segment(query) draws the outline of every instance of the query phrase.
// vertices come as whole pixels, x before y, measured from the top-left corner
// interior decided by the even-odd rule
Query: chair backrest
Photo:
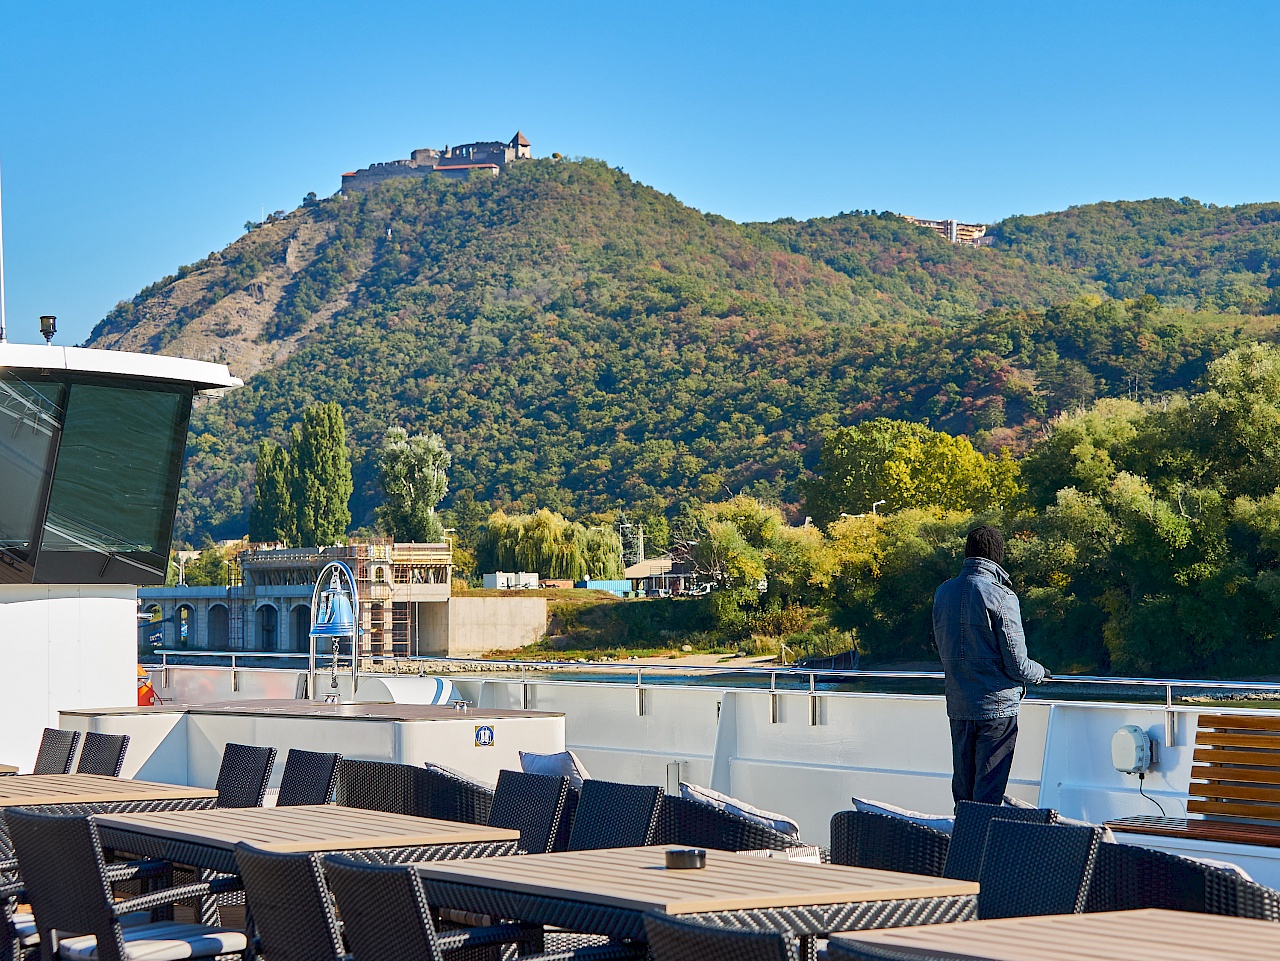
[[[678,796],[664,796],[661,800],[656,831],[652,844],[675,844],[729,851],[782,850],[799,844],[796,838],[729,812]]]
[[[54,943],[50,932],[56,930],[70,934],[94,934],[98,940],[99,961],[120,961],[124,956],[123,939],[112,909],[112,893],[107,879],[96,826],[86,817],[49,815],[21,808],[7,808],[5,819],[14,846],[19,868],[44,946]]]
[[[1037,808],[1021,808],[1004,805],[993,805],[960,800],[956,807],[955,825],[948,849],[943,876],[958,880],[977,881],[980,875],[988,828],[992,820],[996,819],[1039,824],[1054,824],[1058,816],[1056,810]]]
[[[338,779],[336,793],[337,804],[355,808],[411,815],[415,813],[415,768],[397,763],[344,758],[338,767]]]
[[[341,758],[340,754],[315,752],[290,748],[287,754],[278,797],[276,802],[277,806],[315,805],[328,803],[334,792],[338,768]]]
[[[933,828],[913,823],[902,818],[861,810],[836,812],[831,821],[831,862],[835,864],[895,871],[930,876],[942,876],[952,836]]]
[[[627,784],[591,779],[584,781],[569,842],[569,850],[586,850],[615,847],[643,846],[651,843],[656,831],[656,824],[662,792],[657,786]]]
[[[421,884],[412,867],[368,864],[340,855],[330,855],[325,857],[325,870],[340,914],[353,961],[383,961],[412,958],[416,961],[438,961],[441,957],[435,931]]]
[[[438,768],[415,768],[413,776],[415,809],[414,813],[420,816],[477,824],[487,824],[494,799],[494,791],[490,788]]]
[[[981,919],[1080,913],[1083,909],[1103,831],[1100,826],[1051,825],[992,819],[989,824],[987,841],[979,880],[978,915]]]
[[[651,957],[656,961],[779,961],[799,961],[799,943],[796,937],[784,932],[745,928],[716,926],[681,919],[652,911],[643,917]]]
[[[499,774],[488,822],[490,826],[519,830],[521,835],[520,848],[527,853],[550,853],[553,849],[569,788],[569,779],[564,776],[547,775],[507,770],[501,770]]]
[[[1154,908],[1280,921],[1280,893],[1223,868],[1137,845],[1104,842],[1099,847],[1095,868],[1086,901],[1085,912],[1115,911]]]
[[[574,787],[571,780],[565,799],[564,809],[558,826],[553,844],[552,852],[569,851],[569,844],[581,795],[580,789]]]
[[[276,748],[227,743],[225,747],[216,784],[218,795],[216,806],[222,808],[238,808],[261,807],[276,755]]]
[[[341,961],[344,955],[342,937],[325,882],[319,858],[316,854],[285,854],[263,851],[243,843],[236,844],[235,857],[244,886],[246,900],[259,938],[259,955],[274,961]]]
[[[32,774],[68,774],[72,768],[72,760],[81,735],[80,731],[71,731],[45,727]]]
[[[89,732],[84,736],[84,742],[76,769],[77,773],[119,777],[130,739],[130,735],[117,735]]]

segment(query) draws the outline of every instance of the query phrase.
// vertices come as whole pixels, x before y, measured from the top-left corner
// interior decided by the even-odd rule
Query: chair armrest
[[[508,923],[479,928],[474,928],[438,933],[437,940],[442,952],[454,951],[465,948],[532,941],[543,935],[541,926]]]
[[[171,887],[118,902],[112,906],[117,918],[125,914],[143,910],[148,910],[177,901],[227,892],[241,890],[243,885],[239,877],[232,875],[226,875],[212,880]]]
[[[147,859],[138,861],[107,863],[105,874],[108,881],[113,882],[151,878],[161,876],[168,872],[171,868],[170,862],[157,859]]]
[[[571,950],[547,952],[535,955],[522,957],[521,961],[642,961],[648,957],[648,945],[642,942],[630,943],[615,942],[607,944]]]

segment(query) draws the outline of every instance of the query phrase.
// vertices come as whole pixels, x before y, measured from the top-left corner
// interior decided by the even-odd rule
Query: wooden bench
[[[1133,817],[1107,822],[1113,831],[1275,847],[1280,847],[1280,716],[1254,715],[1204,715],[1200,716],[1197,728],[1187,811],[1203,817],[1190,819],[1151,817]]]

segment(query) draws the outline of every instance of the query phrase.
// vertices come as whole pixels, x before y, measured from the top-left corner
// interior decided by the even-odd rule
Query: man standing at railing
[[[1004,567],[1004,541],[999,529],[984,525],[969,531],[961,574],[937,588],[933,610],[933,634],[945,671],[945,688],[953,751],[953,799],[1000,804],[1005,793],[1015,749],[1019,707],[1027,683],[1039,684],[1050,676],[1044,667],[1028,657],[1018,600]]]

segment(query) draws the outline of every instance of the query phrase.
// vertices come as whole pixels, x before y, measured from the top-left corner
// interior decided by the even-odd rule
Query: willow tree
[[[500,510],[490,516],[478,548],[477,561],[482,570],[519,570],[536,572],[543,578],[578,581],[621,576],[621,542],[616,532],[608,528],[590,528],[568,520],[558,513],[544,508],[530,515],[510,515]]]

